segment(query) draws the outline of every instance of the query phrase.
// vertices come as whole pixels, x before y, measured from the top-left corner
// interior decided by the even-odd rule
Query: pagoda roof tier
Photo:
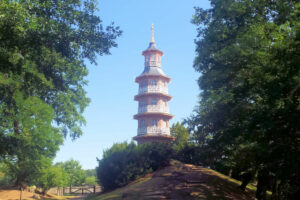
[[[171,78],[170,78],[164,74],[161,68],[159,67],[152,67],[148,66],[146,67],[145,67],[143,72],[142,73],[142,74],[137,77],[136,77],[135,81],[138,82],[142,79],[146,78],[159,77],[163,78],[169,82],[170,82]]]
[[[135,140],[140,144],[142,144],[146,142],[167,142],[174,141],[175,139],[175,137],[168,135],[150,135],[144,134],[146,135],[141,135],[133,137],[134,141]]]
[[[141,53],[143,54],[141,55],[145,55],[151,53],[157,53],[161,55],[162,57],[163,53],[163,52],[156,48],[156,45],[154,41],[152,41],[149,43],[149,47]]]
[[[173,118],[174,116],[168,113],[160,112],[143,112],[145,113],[141,113],[134,115],[134,119],[139,119],[139,118],[152,116],[153,117],[161,117],[169,120]]]
[[[140,99],[144,97],[150,97],[148,96],[157,97],[162,97],[168,100],[168,101],[172,99],[172,96],[171,96],[167,94],[163,93],[159,92],[161,93],[153,92],[145,92],[147,93],[143,93],[135,96],[134,99],[134,100],[138,101]]]

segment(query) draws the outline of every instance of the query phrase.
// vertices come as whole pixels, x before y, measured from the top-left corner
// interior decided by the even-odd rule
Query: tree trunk
[[[258,181],[256,194],[256,198],[259,200],[266,200],[266,192],[269,185],[269,178],[268,173],[266,169],[264,169],[258,172]]]
[[[20,200],[22,200],[22,187],[20,187]]]
[[[232,177],[232,168],[230,168],[228,175],[231,179]]]
[[[248,173],[243,174],[242,179],[242,184],[240,185],[240,189],[243,191],[245,191],[246,187],[249,183],[253,177],[253,174],[248,172]]]

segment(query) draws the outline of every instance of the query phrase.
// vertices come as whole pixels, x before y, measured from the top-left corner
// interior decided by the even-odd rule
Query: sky
[[[170,121],[171,125],[176,122],[180,122],[191,114],[198,101],[199,91],[197,81],[199,74],[193,69],[193,61],[195,57],[195,45],[194,41],[197,34],[195,25],[191,24],[191,20],[194,13],[194,7],[197,6],[205,9],[210,7],[209,0],[111,0],[102,0],[98,2],[99,13],[104,25],[108,25],[114,22],[123,32],[122,36],[117,39],[118,47],[111,49],[111,55],[99,56],[97,60],[98,66],[87,63],[89,71],[89,75],[87,76],[88,84],[85,88],[87,92],[87,96],[91,99],[91,102],[84,112],[84,116],[87,122],[86,126],[82,127],[83,135],[74,141],[69,138],[67,138],[57,154],[55,162],[65,161],[72,158],[79,161],[84,169],[93,169],[98,165],[97,158],[101,159],[104,150],[119,142],[130,141],[137,133],[137,120],[133,120],[133,115],[137,113],[138,107],[138,103],[133,100],[138,91],[138,85],[135,81],[135,78],[142,73],[144,66],[144,58],[140,53],[148,47],[151,37],[151,24],[154,23],[154,35],[157,48],[164,52],[162,59],[162,69],[166,75],[170,77],[171,81],[169,85],[169,94],[174,97],[169,103],[170,112],[175,117]]]

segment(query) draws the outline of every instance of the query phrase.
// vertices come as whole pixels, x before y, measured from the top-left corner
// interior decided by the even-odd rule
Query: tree
[[[68,175],[68,183],[70,187],[75,186],[79,186],[84,185],[86,177],[87,177],[86,172],[87,171],[83,170],[81,164],[80,166],[80,162],[73,159],[69,159],[71,160],[66,161],[63,163],[57,163],[56,166],[61,167],[63,168]]]
[[[173,150],[171,146],[166,143],[148,143],[140,145],[137,145],[133,142],[130,143],[125,142],[114,144],[110,149],[103,151],[103,157],[100,161],[98,158],[99,164],[96,170],[99,183],[103,188],[105,190],[111,190],[126,185],[130,182],[138,178],[169,164],[169,162],[173,155]]]
[[[15,103],[19,111],[13,118],[18,121],[20,134],[14,136],[17,142],[17,146],[14,147],[14,155],[7,155],[2,162],[7,166],[9,174],[13,177],[17,186],[24,187],[35,179],[40,176],[43,166],[47,166],[51,165],[51,162],[63,141],[62,135],[60,133],[57,128],[52,127],[51,123],[54,115],[50,106],[41,102],[40,98],[33,97],[29,97],[25,100],[21,93],[15,91]]]
[[[190,118],[193,122],[190,128],[196,131],[196,135],[205,138],[209,137],[206,142],[214,159],[213,164],[228,160],[230,166],[234,166],[239,157],[235,156],[238,152],[251,151],[250,159],[244,157],[243,170],[254,169],[258,174],[258,187],[256,195],[258,199],[266,199],[266,189],[272,189],[272,199],[296,199],[300,192],[298,187],[300,180],[298,171],[299,165],[300,125],[299,121],[300,111],[300,70],[299,66],[300,28],[300,5],[298,1],[244,0],[240,1],[228,0],[211,0],[212,8],[205,10],[197,7],[192,22],[198,26],[198,36],[196,42],[196,51],[197,55],[194,62],[194,67],[201,75],[198,81],[201,91],[199,107],[194,116]]]
[[[86,171],[85,169],[87,176],[96,176],[97,172],[96,174],[96,169],[87,169]]]
[[[60,188],[68,185],[68,175],[62,167],[55,166],[51,165],[50,166],[48,165],[49,166],[44,166],[44,167],[41,171],[40,175],[33,183],[37,186],[43,189],[43,194],[46,194],[48,190],[54,187],[56,187]]]
[[[173,124],[170,131],[171,131],[171,135],[175,137],[175,141],[174,142],[173,147],[175,151],[179,151],[183,149],[187,144],[188,146],[189,140],[189,133],[187,129],[181,124],[178,122],[175,124]]]
[[[90,185],[97,185],[97,178],[94,176],[88,176],[87,178],[86,176],[85,183],[85,184]]]
[[[14,173],[16,184],[21,185],[26,184],[33,180],[39,170],[39,163],[53,159],[60,143],[62,145],[62,136],[70,135],[72,139],[76,139],[82,134],[81,127],[85,122],[82,114],[89,102],[84,87],[87,83],[85,79],[88,72],[85,62],[88,61],[95,65],[97,55],[109,54],[109,49],[116,46],[115,39],[120,36],[121,30],[113,25],[103,27],[100,17],[96,15],[97,7],[95,0],[74,0],[70,1],[54,0],[1,0],[0,5],[0,155],[5,163],[9,166],[11,173]]]
[[[19,108],[16,104],[17,93],[21,93],[24,99],[31,97],[39,98],[43,103],[50,105],[54,113],[54,117],[53,121],[63,134],[65,136],[69,133],[74,140],[82,134],[80,126],[85,123],[82,113],[89,102],[83,87],[88,82],[84,79],[88,72],[86,67],[85,60],[95,64],[97,55],[109,54],[109,49],[116,46],[115,39],[122,33],[117,26],[111,25],[105,28],[102,26],[100,17],[95,14],[97,10],[96,2],[93,0],[82,1],[78,0],[73,1],[51,0],[5,0],[0,2],[0,41],[1,45],[0,52],[0,103],[1,107],[0,118],[0,125],[1,129],[0,136],[1,148],[4,144],[6,149],[2,149],[1,154],[9,153],[9,150],[13,150],[14,146],[13,140],[15,135],[22,134],[20,130],[20,124],[15,116],[20,112]],[[4,143],[8,141],[7,145]]]

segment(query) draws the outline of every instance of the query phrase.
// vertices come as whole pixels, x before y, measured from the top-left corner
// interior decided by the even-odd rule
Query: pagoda
[[[138,113],[134,115],[134,119],[138,120],[138,125],[137,136],[132,138],[138,142],[138,144],[142,144],[148,142],[169,142],[175,140],[170,134],[169,120],[174,117],[169,112],[168,101],[170,101],[172,97],[168,93],[168,83],[170,82],[170,78],[164,74],[161,68],[161,57],[164,53],[157,48],[154,39],[154,29],[152,23],[151,32],[151,41],[148,48],[141,53],[145,58],[144,67],[144,71],[135,80],[139,85],[138,95],[134,96],[134,100],[138,101]]]

